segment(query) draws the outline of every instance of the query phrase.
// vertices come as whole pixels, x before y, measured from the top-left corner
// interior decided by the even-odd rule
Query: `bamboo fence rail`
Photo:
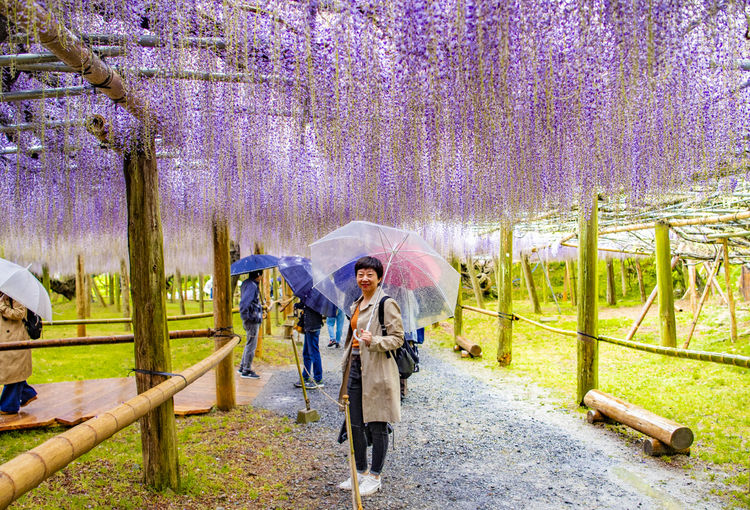
[[[103,319],[65,320],[47,322],[49,321],[43,321],[43,325],[48,326],[74,325],[83,324],[109,324],[132,323],[132,318],[107,318]],[[189,314],[185,315],[169,316],[167,317],[167,321],[172,321],[189,320],[193,319],[213,317],[213,312],[204,312],[206,313]],[[239,308],[233,308],[232,313],[239,313]]]
[[[601,335],[597,335],[597,340],[641,351],[673,357],[703,361],[745,368],[750,368],[750,356],[675,348],[658,346],[634,341],[614,338]],[[563,335],[574,337],[578,335],[576,331],[560,329],[548,326],[517,314],[512,314],[516,319],[523,321],[543,329]],[[497,316],[496,312],[481,309],[470,306],[463,305],[462,308],[486,315]]]
[[[86,337],[77,337],[54,339],[21,341],[0,343],[0,351],[54,347],[112,344],[129,343],[134,343],[134,334],[125,335]],[[203,329],[199,330],[187,330],[169,331],[169,339],[198,338],[213,336],[215,330],[211,329]]]
[[[22,495],[42,482],[53,474],[163,403],[214,367],[229,354],[239,342],[239,336],[235,336],[230,342],[200,362],[182,372],[176,377],[172,377],[158,385],[112,409],[65,432],[52,438],[31,450],[16,457],[0,466],[0,509],[4,509]]]

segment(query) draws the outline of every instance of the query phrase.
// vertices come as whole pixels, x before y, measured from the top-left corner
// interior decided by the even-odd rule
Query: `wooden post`
[[[278,278],[278,271],[275,267],[272,271],[272,280],[273,296],[276,303],[273,308],[273,312],[274,322],[277,327],[281,325],[279,312],[280,294],[279,296],[280,288]]]
[[[698,298],[697,293],[697,274],[696,267],[694,263],[688,264],[689,282],[689,293],[691,310],[693,317],[696,314]]]
[[[675,317],[672,272],[670,265],[670,259],[669,224],[663,221],[657,221],[655,229],[656,265],[660,326],[661,345],[667,347],[676,347],[676,322]]]
[[[124,168],[128,213],[128,239],[133,305],[133,325],[135,344],[135,369],[153,372],[172,372],[167,321],[162,227],[160,215],[158,174],[153,137],[141,141],[143,145],[124,155]],[[180,482],[173,400],[171,398],[140,419],[144,482],[158,490],[166,488],[178,490]],[[138,394],[143,393],[167,379],[167,376],[150,373],[135,373]]]
[[[108,292],[109,305],[115,305],[114,293],[115,281],[114,274],[108,272],[107,276]]]
[[[461,278],[459,278],[459,289],[458,289],[456,305],[454,309],[454,343],[458,336],[462,336],[463,315],[462,317],[462,291]],[[454,256],[451,260],[452,265],[460,275],[461,273],[461,264],[459,259]]]
[[[85,318],[91,318],[91,303],[92,299],[91,292],[92,291],[91,284],[91,279],[90,275],[86,274],[84,276],[84,289],[85,287],[84,312]]]
[[[508,366],[512,360],[512,327],[513,321],[511,316],[513,312],[512,301],[512,253],[513,229],[509,222],[503,221],[501,225],[500,238],[500,250],[499,257],[496,262],[498,266],[497,277],[498,303],[498,340],[497,361],[502,366]]]
[[[724,269],[726,288],[726,294],[730,317],[730,336],[732,343],[736,342],[738,337],[737,328],[737,324],[735,312],[735,303],[733,295],[729,258],[729,254],[728,239],[723,237],[722,241],[723,251]]]
[[[121,291],[120,287],[121,283],[120,273],[114,273],[113,275],[114,289],[113,287],[114,295],[114,303],[116,311],[119,312],[121,311]]]
[[[96,279],[95,275],[90,275],[90,279],[91,285],[97,298],[97,299],[104,308],[107,308],[107,303],[103,297],[96,281]]]
[[[576,306],[576,300],[577,284],[575,276],[576,274],[572,262],[566,260],[565,265],[566,277],[568,280],[568,285],[570,296],[570,301],[572,306]]]
[[[79,253],[76,258],[76,317],[79,319],[86,319],[86,290],[84,264],[83,256]],[[77,324],[77,336],[80,337],[86,336],[86,324]]]
[[[612,259],[608,259],[606,262],[607,277],[606,280],[607,284],[606,289],[606,295],[607,303],[611,306],[616,306],[616,292],[615,285],[614,268],[614,264]]]
[[[198,290],[199,296],[199,309],[200,313],[204,313],[205,311],[204,285],[204,277],[203,273],[200,273],[199,276]]]
[[[719,260],[723,254],[719,250],[718,252],[712,266],[707,269],[707,278],[705,286],[692,321],[688,333],[686,340],[683,345],[683,349],[687,349],[689,345],[700,315],[703,306],[710,292],[711,287],[709,283],[714,273],[718,270]]]
[[[621,272],[621,277],[622,297],[625,298],[627,293],[627,278],[626,263],[626,259],[622,258],[620,266]]]
[[[130,281],[128,269],[125,259],[121,259],[121,266],[120,281],[122,310],[124,318],[131,318],[130,305]],[[125,323],[125,331],[130,331],[131,327],[131,323]]]
[[[214,260],[213,289],[213,309],[215,328],[221,335],[217,335],[215,341],[215,350],[219,350],[231,340],[233,335],[231,285],[228,222],[226,218],[216,217],[213,221],[212,225]],[[229,355],[216,366],[216,386],[217,408],[225,412],[236,406],[233,355]]]
[[[49,268],[47,264],[42,265],[42,282],[45,289],[50,296],[51,298],[51,288],[50,279]]]
[[[482,295],[482,291],[479,284],[476,274],[476,270],[474,265],[474,261],[472,257],[467,257],[466,261],[467,267],[467,271],[469,275],[471,282],[477,305],[480,308],[484,308],[484,300]]]
[[[653,290],[646,301],[639,315],[633,323],[625,339],[630,340],[632,339],[656,298],[658,293],[658,286],[653,289]],[[671,263],[671,267],[674,268],[679,260],[679,257],[674,257]]]
[[[535,287],[531,268],[529,263],[528,256],[524,254],[521,257],[521,265],[525,281],[530,302],[531,302],[533,313],[538,314],[542,313]]]
[[[740,284],[739,288],[745,302],[750,301],[750,268],[746,265],[743,264],[741,271]]]
[[[270,294],[270,270],[267,269],[263,271],[263,287],[264,299],[266,306],[270,303],[271,299]],[[264,320],[265,333],[270,336],[272,332],[271,314],[269,309],[266,313]]]
[[[642,304],[646,302],[646,297],[642,269],[639,261],[636,257],[635,264],[640,295]]]
[[[197,281],[195,277],[191,277],[192,290],[193,302],[198,302],[198,291],[197,287],[198,287]]]
[[[578,286],[577,331],[577,401],[579,405],[583,404],[584,397],[589,390],[597,388],[598,384],[598,315],[598,278],[597,273],[598,237],[598,197],[594,195],[588,219],[582,206],[579,216]]]
[[[176,290],[178,294],[178,298],[180,307],[180,311],[182,315],[186,315],[185,299],[182,287],[182,276],[179,267],[175,272],[173,283],[173,291]]]

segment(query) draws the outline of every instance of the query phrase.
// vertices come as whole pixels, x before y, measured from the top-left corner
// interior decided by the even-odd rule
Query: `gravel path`
[[[402,407],[402,422],[395,426],[395,448],[389,449],[383,476],[383,489],[364,500],[364,509],[551,509],[585,507],[589,508],[636,509],[722,508],[722,502],[710,494],[711,484],[700,470],[691,472],[662,460],[644,457],[639,447],[603,427],[586,424],[582,416],[559,409],[531,385],[503,379],[503,372],[460,361],[451,351],[432,349],[427,345],[420,350],[422,370],[409,379],[409,394]],[[320,509],[351,508],[351,496],[335,486],[348,476],[347,447],[334,442],[343,417],[335,404],[315,390],[310,393],[311,405],[321,414],[321,421],[298,429],[301,436],[319,450],[318,464],[311,466],[310,478],[299,482],[320,496]],[[253,404],[296,419],[297,411],[305,406],[300,391],[292,386],[297,377],[296,369],[277,371]],[[327,394],[337,396],[340,380],[339,365],[341,350],[326,348],[328,338],[321,338]]]

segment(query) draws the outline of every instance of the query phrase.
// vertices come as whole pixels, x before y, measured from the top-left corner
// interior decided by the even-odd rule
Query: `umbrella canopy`
[[[413,331],[453,315],[459,287],[460,275],[420,236],[414,232],[361,221],[353,221],[329,234],[310,245],[314,272],[314,287],[341,308],[347,310],[362,293],[356,283],[354,268],[357,259],[368,255],[380,259],[385,269],[381,290],[400,304],[405,331]]]
[[[50,298],[45,288],[28,269],[9,261],[0,258],[0,291],[17,301],[40,316],[44,319],[50,321],[52,320],[52,310]]]
[[[337,308],[335,304],[328,299],[320,292],[313,288],[312,263],[309,259],[297,256],[288,256],[279,258],[278,266],[279,271],[291,288],[294,294],[306,305],[321,314],[327,317],[335,316],[337,312]]]
[[[279,258],[271,255],[263,254],[254,254],[243,258],[231,264],[230,271],[232,276],[234,276],[270,268],[278,265]]]

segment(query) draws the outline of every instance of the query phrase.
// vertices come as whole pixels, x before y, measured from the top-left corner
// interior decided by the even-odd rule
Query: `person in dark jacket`
[[[252,365],[256,351],[259,329],[263,319],[263,307],[260,301],[259,283],[262,272],[256,271],[249,274],[249,276],[241,285],[240,313],[246,333],[247,339],[238,371],[242,378],[251,378],[256,379],[261,377],[252,370]]]
[[[302,319],[301,319],[304,335],[303,355],[305,387],[311,389],[324,386],[322,379],[323,374],[321,357],[319,347],[319,338],[323,320],[322,315],[311,308],[300,302],[295,304],[295,309],[302,310]],[[299,382],[294,385],[301,388],[301,383]]]

